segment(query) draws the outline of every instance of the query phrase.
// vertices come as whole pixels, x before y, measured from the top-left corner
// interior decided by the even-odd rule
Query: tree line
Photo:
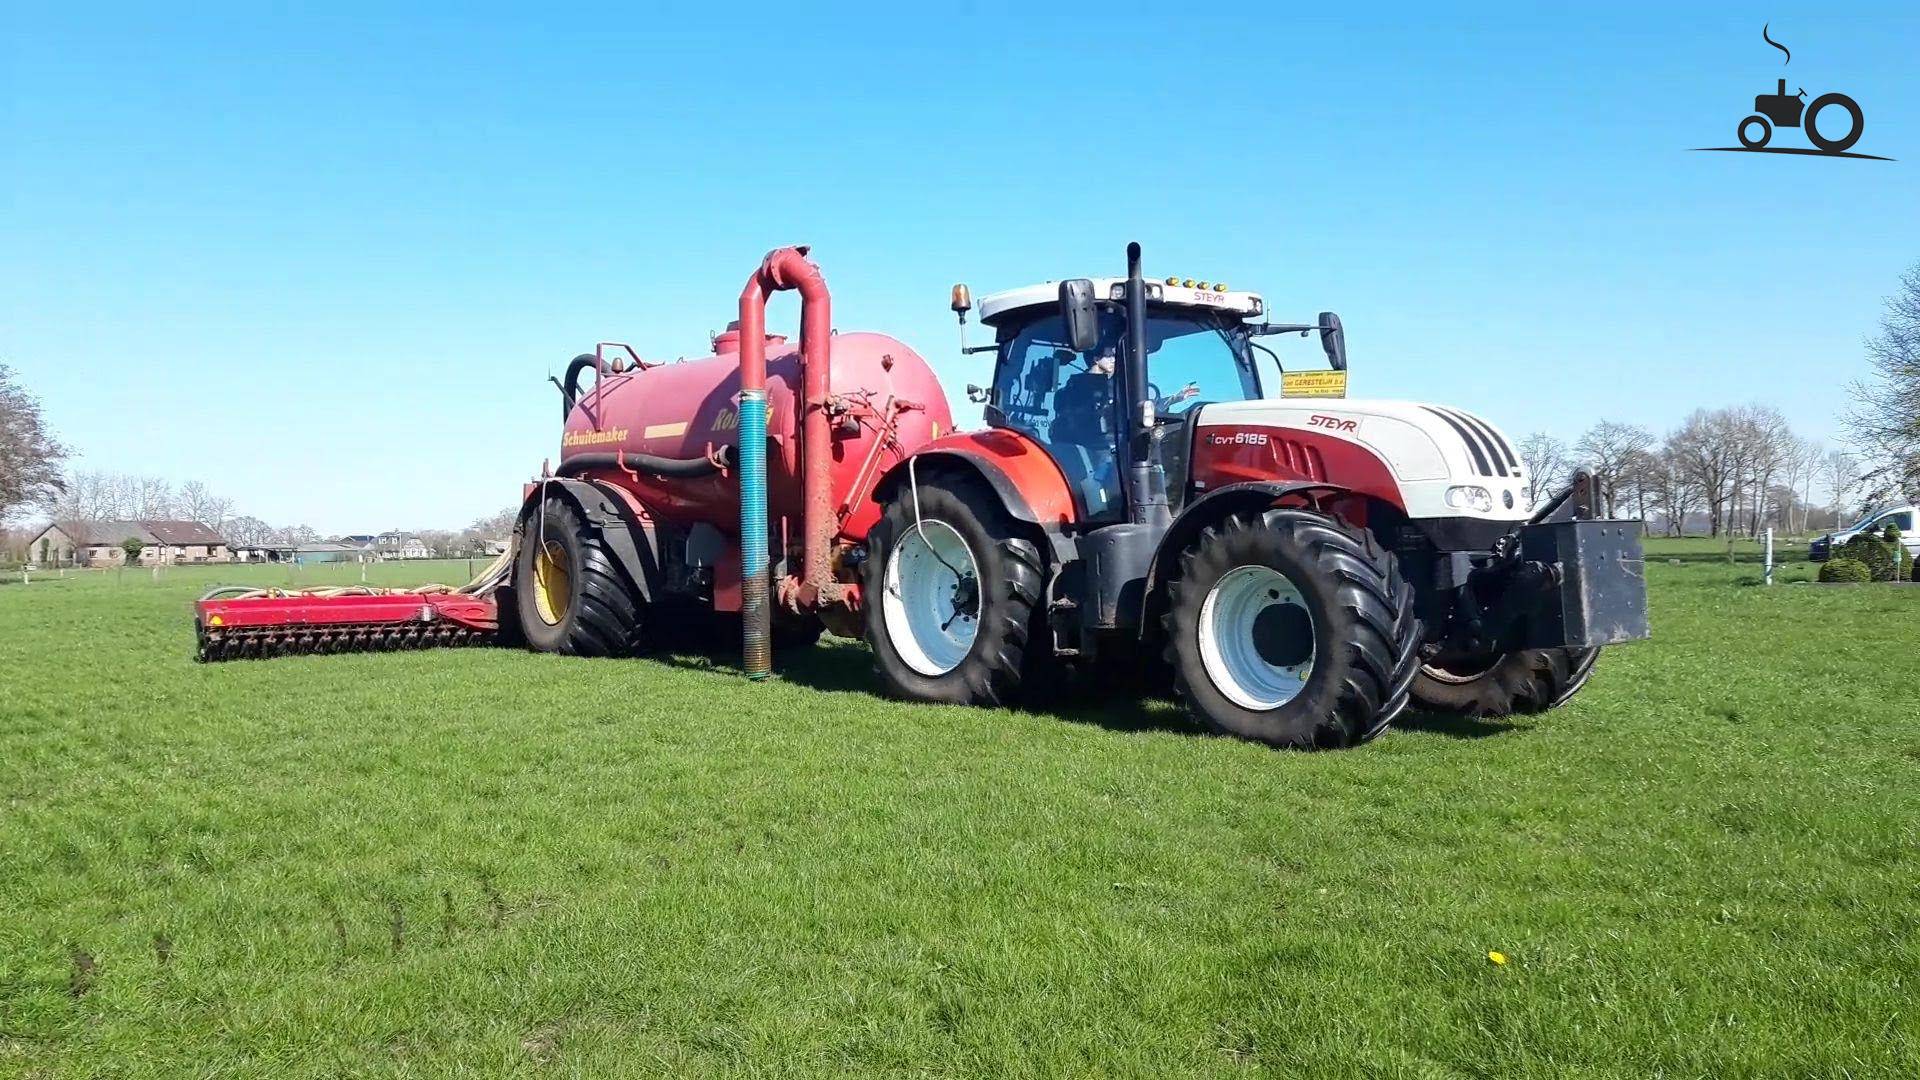
[[[1602,419],[1571,444],[1542,431],[1520,439],[1519,454],[1528,472],[1529,493],[1537,504],[1565,486],[1579,469],[1593,473],[1608,513],[1640,517],[1650,530],[1678,536],[1699,521],[1709,535],[1757,535],[1768,526],[1798,534],[1848,513],[1848,499],[1863,488],[1862,468],[1852,454],[1797,435],[1777,410],[1764,404],[1697,410],[1662,437],[1639,425]]]

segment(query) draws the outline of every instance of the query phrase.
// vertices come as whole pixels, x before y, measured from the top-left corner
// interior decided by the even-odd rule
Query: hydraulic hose
[[[563,460],[555,470],[558,475],[574,475],[594,469],[623,469],[670,478],[693,478],[717,473],[734,458],[730,448],[722,447],[713,457],[673,458],[640,453],[590,453],[574,455]],[[764,400],[762,400],[763,430],[764,434]]]

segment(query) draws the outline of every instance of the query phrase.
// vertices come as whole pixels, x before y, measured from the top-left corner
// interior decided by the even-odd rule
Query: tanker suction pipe
[[[804,603],[814,601],[831,587],[828,554],[835,528],[831,507],[831,435],[829,422],[831,322],[829,291],[818,268],[806,259],[807,246],[779,248],[769,253],[744,287],[739,304],[740,375],[740,449],[743,665],[749,679],[765,679],[771,674],[766,469],[767,423],[765,305],[770,292],[797,289],[802,299],[801,335],[802,387],[796,398],[801,410],[801,466],[803,505],[803,563],[799,596]]]

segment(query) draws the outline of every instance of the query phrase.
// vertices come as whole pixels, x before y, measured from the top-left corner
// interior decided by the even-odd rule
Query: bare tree
[[[1518,441],[1519,455],[1527,473],[1527,493],[1530,505],[1536,506],[1559,490],[1564,484],[1567,471],[1567,445],[1546,432],[1535,432]],[[512,522],[510,518],[507,523],[510,532]]]
[[[1896,496],[1920,499],[1920,263],[1904,272],[1894,294],[1886,299],[1879,332],[1866,346],[1872,373],[1868,380],[1853,384],[1854,407],[1846,417],[1847,427],[1869,459],[1864,477],[1872,500]]]
[[[1755,538],[1774,508],[1771,497],[1776,478],[1798,446],[1798,440],[1779,411],[1769,406],[1754,405],[1736,410],[1735,430],[1745,467],[1745,495],[1747,503],[1747,534]]]
[[[518,517],[519,510],[518,506],[509,506],[491,515],[474,519],[468,530],[488,539],[505,539],[512,531]]]
[[[1663,517],[1668,535],[1683,536],[1687,519],[1702,506],[1702,488],[1689,472],[1684,459],[1684,449],[1676,443],[1681,434],[1675,433],[1659,451],[1648,454],[1650,466],[1643,478],[1648,499]]]
[[[1682,479],[1695,490],[1708,515],[1710,535],[1719,536],[1726,522],[1739,474],[1739,465],[1734,448],[1733,418],[1730,411],[1696,409],[1668,439],[1667,449]]]
[[[137,519],[166,519],[175,515],[175,496],[170,482],[160,477],[139,476],[133,478],[130,487],[132,494],[129,517]]]
[[[252,547],[264,545],[270,542],[274,530],[265,522],[255,517],[241,516],[226,523],[224,535],[231,545],[239,547]]]
[[[1603,494],[1604,512],[1612,516],[1617,490],[1627,463],[1633,456],[1645,451],[1655,442],[1653,435],[1639,426],[1603,419],[1582,436],[1574,448],[1575,462],[1593,472]]]
[[[1642,449],[1631,454],[1619,466],[1619,486],[1621,491],[1631,502],[1642,525],[1643,532],[1649,531],[1649,508],[1655,508],[1665,490],[1667,462],[1659,449]]]
[[[203,482],[192,479],[181,486],[177,501],[177,510],[184,519],[204,524],[213,525],[209,514],[210,504],[214,497]]]
[[[55,520],[97,521],[115,517],[119,508],[113,478],[110,474],[94,471],[72,473],[67,479],[62,493],[52,502],[51,513]]]
[[[1836,522],[1844,513],[1844,505],[1849,495],[1860,487],[1862,480],[1862,468],[1855,457],[1842,449],[1834,449],[1827,452],[1822,460],[1821,469],[1822,478],[1828,487],[1831,507],[1836,516]]]
[[[1798,523],[1790,515],[1785,524],[1788,531],[1802,533],[1808,530],[1808,516],[1811,506],[1811,491],[1814,480],[1820,469],[1825,447],[1812,440],[1798,438],[1788,450],[1783,477],[1785,485],[1792,493],[1798,508]]]
[[[15,384],[12,368],[0,364],[0,521],[26,506],[47,504],[59,496],[64,488],[60,465],[68,452],[48,433],[38,400]]]

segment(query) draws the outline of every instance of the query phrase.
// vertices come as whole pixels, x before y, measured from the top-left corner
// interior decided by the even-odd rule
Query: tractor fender
[[[632,494],[614,485],[599,481],[566,477],[550,477],[530,485],[515,526],[515,546],[531,538],[530,531],[538,528],[537,518],[544,499],[566,499],[587,523],[600,531],[627,581],[641,601],[652,601],[661,582],[661,556],[659,536],[651,513]]]
[[[1343,485],[1309,481],[1250,481],[1222,486],[1188,503],[1159,540],[1150,563],[1146,587],[1142,594],[1139,630],[1144,635],[1157,625],[1151,618],[1156,597],[1162,584],[1170,576],[1180,555],[1205,529],[1236,513],[1267,508],[1284,496],[1308,493],[1345,495],[1353,492]]]
[[[1074,520],[1072,496],[1063,475],[1038,446],[1012,432],[996,430],[948,437],[920,450],[890,470],[874,487],[872,498],[882,504],[915,479],[924,484],[930,472],[943,468],[974,476],[988,484],[1014,519],[1036,526],[1046,537],[1056,566],[1073,560],[1076,547],[1062,528]],[[1028,445],[1008,447],[978,436],[1001,436]]]

